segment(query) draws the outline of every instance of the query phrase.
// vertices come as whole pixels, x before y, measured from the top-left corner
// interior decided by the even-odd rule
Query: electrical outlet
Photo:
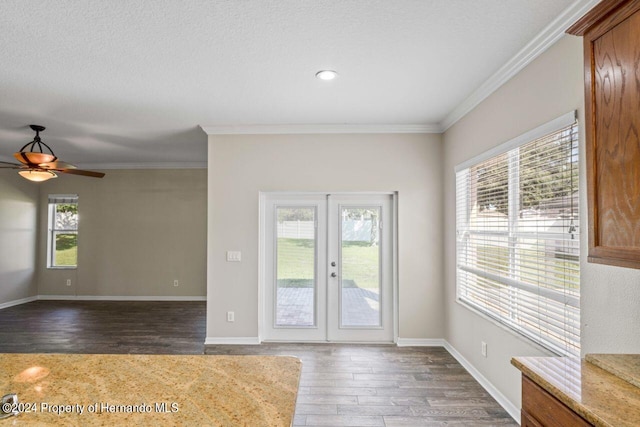
[[[227,314],[227,322],[234,322],[235,320],[235,315],[233,311],[228,311]]]
[[[227,251],[227,261],[230,262],[241,262],[242,258],[241,253],[241,251]]]
[[[174,287],[178,287],[179,285],[179,280],[175,279],[177,280],[174,280],[174,284],[173,285]]]
[[[67,279],[66,282],[66,286],[71,286],[71,279]]]
[[[483,357],[487,357],[487,343],[483,341],[481,343],[481,353]]]

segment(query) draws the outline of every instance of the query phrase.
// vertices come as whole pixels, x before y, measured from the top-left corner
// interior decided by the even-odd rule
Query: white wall
[[[35,296],[37,292],[36,273],[37,219],[38,187],[20,177],[15,170],[0,170],[0,305]]]
[[[206,293],[206,229],[207,171],[203,169],[150,170],[108,170],[102,179],[73,176],[65,176],[36,185],[40,186],[40,230],[38,290],[39,295],[55,295],[103,297],[204,297]],[[47,241],[46,237],[48,194],[79,194],[78,268],[73,270],[54,270],[46,268]],[[66,279],[72,279],[72,286],[66,286]],[[174,279],[179,280],[179,287],[174,287]]]
[[[573,109],[579,112],[581,157],[581,296],[582,352],[640,352],[640,309],[640,271],[586,263],[587,245],[587,220],[584,154],[584,93],[582,38],[566,36],[558,42],[446,132],[444,136],[444,223],[446,324],[446,339],[517,407],[520,407],[520,373],[508,363],[512,356],[548,355],[546,351],[472,312],[455,301],[455,183],[454,166]],[[480,341],[488,342],[488,358],[483,358],[480,353]]]
[[[209,183],[207,338],[214,339],[229,337],[258,337],[258,257],[259,191],[399,191],[399,337],[404,338],[442,338],[444,317],[442,293],[442,225],[441,135],[361,135],[260,135],[210,136],[208,161]],[[226,263],[226,250],[242,250],[242,263]],[[227,311],[235,311],[235,323],[228,323],[224,316]]]

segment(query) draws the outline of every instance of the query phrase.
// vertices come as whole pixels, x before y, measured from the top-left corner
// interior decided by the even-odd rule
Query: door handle
[[[337,274],[334,272],[332,272],[330,276],[333,278],[337,277]]]

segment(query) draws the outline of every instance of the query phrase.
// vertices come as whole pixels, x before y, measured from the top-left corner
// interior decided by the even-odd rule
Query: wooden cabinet
[[[568,33],[584,37],[586,145],[589,235],[589,261],[627,267],[640,268],[640,0],[603,0],[568,30]]]
[[[539,423],[537,422],[535,418],[534,418],[524,411],[522,411],[521,414],[521,427],[544,427]]]
[[[521,427],[585,427],[593,426],[561,402],[543,389],[525,375],[522,375],[522,400]]]

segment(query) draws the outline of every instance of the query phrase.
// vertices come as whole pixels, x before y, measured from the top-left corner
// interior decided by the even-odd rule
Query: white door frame
[[[258,342],[264,342],[264,336],[265,324],[271,319],[264,319],[267,312],[265,304],[266,300],[265,294],[266,290],[266,255],[267,251],[266,244],[267,239],[266,232],[267,228],[265,210],[267,197],[288,196],[333,195],[390,195],[392,198],[392,211],[393,215],[392,222],[393,231],[392,236],[392,295],[393,343],[397,343],[399,332],[399,316],[398,309],[399,301],[398,297],[399,293],[398,268],[398,192],[347,192],[315,191],[305,192],[283,191],[261,191],[259,194],[259,201],[258,220],[259,224],[258,267]]]

